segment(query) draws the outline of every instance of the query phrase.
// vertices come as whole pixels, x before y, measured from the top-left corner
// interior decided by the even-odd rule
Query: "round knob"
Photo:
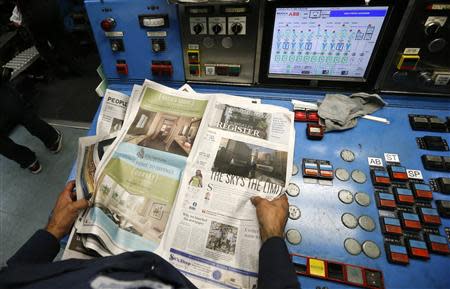
[[[119,45],[116,43],[112,43],[111,46],[111,48],[113,52],[117,52],[119,49]]]
[[[447,43],[447,41],[443,38],[438,38],[433,40],[428,44],[427,49],[432,53],[436,53],[441,51],[446,47]]]
[[[193,26],[193,30],[196,35],[200,34],[203,30],[203,25],[200,23],[198,23]]]
[[[105,31],[110,31],[114,29],[116,25],[116,22],[114,18],[110,17],[107,18],[101,21],[101,28]]]
[[[431,22],[425,25],[425,31],[424,29],[425,34],[429,36],[432,35],[436,34],[440,29],[442,27],[440,23],[436,22]]]
[[[212,29],[215,35],[216,33],[216,35],[219,34],[222,30],[222,26],[220,24],[216,24],[212,26]]]
[[[231,27],[231,29],[233,33],[233,34],[237,35],[242,31],[243,27],[241,23],[233,23]]]
[[[426,86],[430,86],[433,82],[431,74],[428,72],[421,72],[418,77],[421,83],[425,85]]]

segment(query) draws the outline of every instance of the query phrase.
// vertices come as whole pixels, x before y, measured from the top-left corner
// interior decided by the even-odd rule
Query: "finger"
[[[255,196],[251,198],[251,201],[254,206],[257,207],[264,199],[258,196]]]
[[[75,181],[71,180],[73,181],[68,182],[65,187],[64,190],[65,191],[67,191],[72,192],[75,186]]]
[[[77,197],[76,199],[77,195],[76,197],[76,190],[72,191],[71,190],[70,196],[72,200],[72,201],[76,201]]]
[[[81,199],[79,200],[78,200],[72,203],[73,208],[76,208],[74,209],[79,210],[87,208],[89,206],[89,202],[85,199]]]

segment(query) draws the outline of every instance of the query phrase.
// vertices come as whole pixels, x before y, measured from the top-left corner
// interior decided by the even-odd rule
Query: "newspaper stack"
[[[283,194],[291,176],[295,135],[292,112],[285,108],[263,104],[257,99],[221,94],[199,94],[186,85],[177,90],[146,80],[142,86],[135,85],[130,97],[117,91],[106,90],[97,125],[97,135],[80,138],[77,162],[77,198],[90,198],[92,206],[79,215],[62,258],[91,258],[114,255],[129,251],[143,250],[157,253],[175,266],[200,288],[223,287],[255,288],[257,283],[258,255],[261,244],[255,210],[249,199],[253,196],[261,196],[272,200]]]

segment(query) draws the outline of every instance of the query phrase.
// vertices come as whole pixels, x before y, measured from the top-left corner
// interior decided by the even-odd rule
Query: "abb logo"
[[[291,12],[290,11],[289,16],[299,16],[300,14],[300,12]]]

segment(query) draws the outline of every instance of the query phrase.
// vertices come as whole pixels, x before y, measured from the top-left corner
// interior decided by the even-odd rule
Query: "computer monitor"
[[[388,14],[389,6],[361,6],[357,7],[275,7],[275,14],[269,63],[268,68],[268,78],[331,80],[365,82],[376,46],[379,41],[383,25]]]

